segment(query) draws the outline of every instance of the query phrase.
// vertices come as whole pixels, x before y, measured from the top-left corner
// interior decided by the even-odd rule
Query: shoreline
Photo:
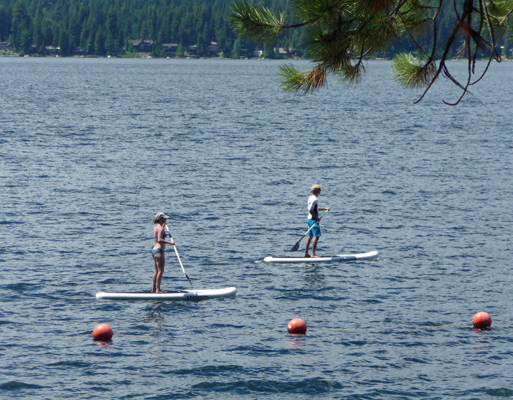
[[[188,60],[192,59],[197,60],[228,60],[232,61],[236,60],[245,61],[249,60],[270,61],[312,61],[308,58],[265,58],[247,57],[235,58],[213,57],[197,57],[193,56],[175,57],[155,57],[148,55],[144,56],[144,55],[134,57],[118,56],[99,56],[95,55],[85,56],[74,55],[70,56],[48,55],[27,55],[21,56],[17,54],[0,54],[0,57],[11,58],[70,58],[93,59],[97,59],[101,58],[108,59],[157,59]],[[392,61],[393,58],[378,58],[370,58],[364,60],[366,61]],[[467,62],[469,59],[461,58],[452,58],[447,61],[461,61]],[[513,61],[513,58],[501,58],[500,62],[509,62]],[[488,61],[487,57],[482,59],[478,59],[477,61]]]

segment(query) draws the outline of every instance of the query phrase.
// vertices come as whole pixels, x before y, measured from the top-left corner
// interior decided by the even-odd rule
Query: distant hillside
[[[250,41],[240,40],[231,30],[227,21],[231,0],[29,0],[0,0],[0,42],[10,42],[20,54],[54,52],[58,46],[61,55],[70,55],[74,53],[104,55],[136,50],[153,52],[155,56],[170,54],[177,55],[216,56],[219,52],[225,57],[251,56],[257,48],[267,52],[270,57],[269,50]],[[303,55],[299,32],[290,37],[286,35],[275,46],[286,48],[287,55]],[[267,1],[268,6],[283,9],[287,4],[286,0]]]
[[[272,46],[266,47],[245,39],[241,39],[233,33],[227,21],[232,0],[0,0],[0,50],[9,46],[22,55],[26,54],[97,55],[120,54],[127,52],[146,52],[156,56],[184,56],[215,57],[220,55],[232,58],[262,56],[267,58],[278,57],[306,57],[301,39],[302,31],[288,31]],[[440,43],[444,43],[444,39],[452,29],[454,18],[453,2],[447,2],[447,6],[443,11],[438,34]],[[410,41],[398,39],[392,48],[377,56],[390,57],[400,51],[415,51]],[[272,9],[278,9],[288,12],[288,0],[267,0],[263,3]],[[457,42],[454,46],[454,55],[462,46]],[[424,41],[431,41],[429,31]]]

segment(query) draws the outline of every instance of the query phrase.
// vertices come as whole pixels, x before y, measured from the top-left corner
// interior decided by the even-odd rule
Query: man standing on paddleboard
[[[319,211],[330,211],[330,207],[322,208],[318,207],[318,199],[317,199],[321,192],[322,187],[317,184],[313,184],[310,191],[310,196],[308,200],[308,223],[309,229],[313,228],[309,231],[307,240],[305,246],[305,250],[304,257],[311,257],[320,258],[316,254],[316,250],[318,241],[321,234],[320,226],[318,220],[320,222]],[[308,253],[310,242],[312,245],[312,256]]]

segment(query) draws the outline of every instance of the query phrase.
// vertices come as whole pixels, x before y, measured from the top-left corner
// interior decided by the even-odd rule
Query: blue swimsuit
[[[151,252],[153,257],[154,257],[159,254],[164,254],[165,252],[165,250],[163,249],[152,249]]]
[[[159,254],[164,254],[165,252],[165,250],[163,249],[152,249],[151,251],[152,257],[154,257]],[[166,239],[167,235],[164,231],[164,239],[165,237]],[[159,239],[156,237],[154,237],[154,239]]]

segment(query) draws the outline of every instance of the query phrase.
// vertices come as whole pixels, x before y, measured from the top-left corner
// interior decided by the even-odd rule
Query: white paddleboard
[[[229,288],[217,289],[206,289],[190,290],[172,291],[164,293],[138,292],[101,292],[96,294],[96,299],[107,300],[184,300],[196,301],[233,296],[236,294],[236,287],[227,287]]]
[[[313,258],[315,257],[266,257],[263,261],[270,263],[308,263],[331,262],[340,262],[368,260],[373,260],[377,259],[379,254],[378,251],[370,251],[372,252],[354,254],[340,255],[325,257]]]

